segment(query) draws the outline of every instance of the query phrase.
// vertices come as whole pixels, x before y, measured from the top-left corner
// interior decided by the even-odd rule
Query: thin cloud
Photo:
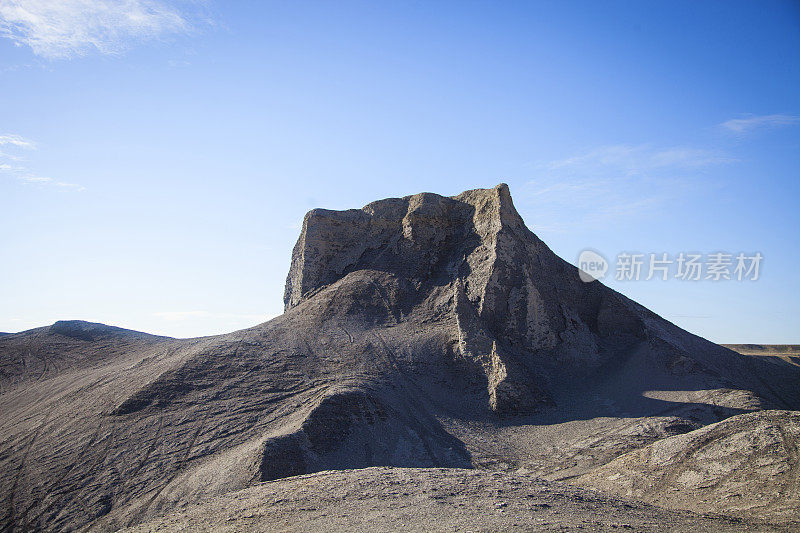
[[[208,316],[208,313],[204,311],[171,311],[167,312],[159,312],[153,313],[156,317],[171,321],[178,321],[185,320],[193,318],[202,317]]]
[[[80,191],[85,190],[85,187],[81,185],[72,183],[58,181],[54,181],[56,182],[53,182],[55,186],[64,188],[77,190]]]
[[[79,191],[86,190],[83,185],[57,180],[50,177],[42,176],[38,175],[25,166],[7,164],[7,160],[16,162],[23,161],[21,157],[0,151],[0,174],[4,174],[26,185],[45,187],[43,186]],[[0,135],[0,145],[6,145],[11,149],[23,149],[36,150],[36,144],[32,141],[24,138],[18,135],[10,134]]]
[[[650,216],[676,199],[698,188],[714,185],[699,179],[708,167],[736,162],[736,159],[715,151],[685,146],[657,147],[650,144],[620,144],[596,148],[565,158],[537,164],[537,176],[526,184],[520,199],[531,212],[535,230],[566,233],[591,225],[606,226],[639,217]]]
[[[7,134],[5,135],[0,135],[0,145],[10,145],[19,147],[24,148],[34,148],[35,144],[31,141],[24,138],[18,135]]]
[[[656,148],[649,144],[638,145],[620,144],[601,147],[569,158],[552,161],[543,166],[549,170],[567,170],[578,171],[588,169],[604,168],[627,174],[639,174],[667,168],[693,168],[736,161],[734,159],[712,151],[687,147],[680,147]]]
[[[25,175],[16,177],[25,184],[34,185],[51,185],[57,187],[79,191],[85,190],[84,186],[77,184],[54,180],[54,179],[48,177]]]
[[[22,157],[7,153],[7,152],[0,151],[0,160],[16,161],[20,161],[24,159]]]
[[[771,115],[754,116],[746,118],[732,119],[721,124],[721,127],[736,133],[746,133],[758,129],[763,129],[784,126],[788,126],[800,123],[800,116],[781,114],[773,114]]]
[[[27,183],[48,183],[53,181],[52,178],[47,177],[27,176],[23,176],[18,179]]]
[[[48,59],[63,59],[84,55],[92,50],[105,54],[117,54],[128,48],[132,43],[160,38],[167,35],[186,33],[191,30],[191,25],[185,16],[166,2],[158,0],[3,0],[0,4],[0,34],[10,39],[18,46],[29,46],[35,54]]]
[[[152,313],[153,315],[163,320],[177,322],[204,318],[208,318],[230,320],[256,321],[257,323],[266,321],[278,315],[258,314],[213,313],[206,311],[194,310],[196,311],[169,311]]]

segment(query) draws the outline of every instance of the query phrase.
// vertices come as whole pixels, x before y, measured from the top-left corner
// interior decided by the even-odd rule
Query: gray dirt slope
[[[575,268],[559,258],[523,224],[505,185],[444,197],[429,193],[380,201],[349,211],[313,210],[306,216],[286,281],[285,314],[267,323],[225,335],[178,340],[73,320],[0,338],[0,529],[9,530],[114,529],[141,524],[204,498],[215,498],[269,481],[316,472],[370,467],[471,468],[529,475],[551,480],[583,480],[609,463],[675,435],[690,435],[731,416],[776,409],[795,410],[800,406],[800,368],[743,355],[688,333],[600,283],[581,283]],[[710,512],[733,510],[749,520],[772,520],[770,508],[734,506],[722,490],[708,492]],[[662,497],[641,496],[665,506],[685,507],[666,482]],[[793,432],[794,418],[772,420],[779,431]],[[796,442],[786,450],[787,461],[796,468]],[[603,490],[628,490],[605,477]],[[636,468],[625,463],[625,479],[636,477]]]

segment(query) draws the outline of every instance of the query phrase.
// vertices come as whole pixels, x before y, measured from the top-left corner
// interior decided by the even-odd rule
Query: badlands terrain
[[[214,337],[171,339],[83,321],[61,321],[47,327],[0,336],[0,527],[4,531],[211,530],[564,530],[785,531],[800,528],[800,367],[792,350],[718,346],[681,329],[598,282],[582,283],[576,268],[559,258],[526,227],[513,205],[507,185],[445,197],[428,193],[380,201],[349,211],[309,211],[291,259],[283,315],[252,328]]]

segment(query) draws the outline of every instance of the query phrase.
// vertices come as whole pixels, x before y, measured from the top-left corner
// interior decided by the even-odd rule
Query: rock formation
[[[520,469],[556,480],[582,476],[630,451],[744,412],[800,406],[800,367],[781,367],[725,349],[684,331],[600,283],[582,283],[576,268],[557,257],[527,228],[515,209],[507,185],[448,197],[427,193],[375,202],[355,211],[309,211],[292,256],[282,316],[252,328],[220,336],[177,340],[76,321],[0,337],[0,487],[6,496],[1,524],[7,529],[73,529],[89,525],[100,530],[136,525],[198,498],[218,496],[268,480],[326,470],[379,466]]]

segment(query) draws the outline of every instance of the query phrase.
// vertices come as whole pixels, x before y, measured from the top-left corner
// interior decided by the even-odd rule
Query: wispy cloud
[[[18,135],[13,135],[7,134],[5,135],[0,135],[0,145],[11,145],[24,148],[34,148],[35,146],[33,142],[22,137]]]
[[[596,148],[565,158],[542,163],[537,166],[536,177],[527,183],[521,199],[530,209],[535,230],[565,233],[587,225],[607,225],[639,216],[648,216],[673,200],[702,186],[700,178],[708,167],[735,162],[736,159],[715,151],[684,146],[660,147],[649,144],[634,145],[621,144]]]
[[[160,0],[1,0],[0,5],[0,32],[20,46],[27,45],[39,56],[51,59],[60,59],[83,55],[92,50],[105,54],[115,54],[123,51],[135,42],[159,38],[171,34],[187,33],[192,27],[186,16],[167,2]]]
[[[728,120],[720,125],[724,128],[735,133],[746,133],[758,129],[772,128],[782,126],[787,126],[800,123],[800,116],[781,114],[773,114],[769,115],[755,116]]]
[[[728,163],[735,160],[722,154],[707,150],[687,147],[676,147],[658,148],[648,144],[637,145],[621,144],[601,147],[564,159],[552,161],[544,165],[548,170],[558,170],[579,171],[589,169],[594,170],[601,167],[605,170],[612,169],[615,173],[634,174],[640,174],[667,168],[697,168],[713,164]]]
[[[77,191],[85,190],[85,187],[78,184],[71,183],[54,180],[54,179],[47,177],[28,175],[22,175],[17,178],[23,182],[28,184],[51,185],[57,187],[68,189],[79,190]]]
[[[29,185],[47,186],[80,191],[86,189],[82,185],[61,181],[48,177],[40,176],[33,172],[28,167],[17,164],[9,164],[8,161],[19,162],[25,160],[20,156],[12,153],[0,152],[0,174],[4,174],[22,183]],[[11,150],[15,149],[36,150],[36,143],[21,136],[12,134],[4,134],[0,136],[0,145],[7,145]]]
[[[24,176],[19,178],[21,179],[19,180],[29,183],[45,183],[52,182],[52,179],[47,177],[28,176]]]
[[[203,317],[208,316],[209,313],[202,311],[169,311],[165,312],[157,312],[153,315],[166,320],[175,321],[185,320],[198,317]]]
[[[225,313],[214,313],[206,311],[195,310],[193,311],[173,311],[157,312],[152,315],[164,320],[175,322],[186,321],[198,319],[216,319],[244,321],[258,323],[266,321],[274,317],[276,315],[260,314],[247,314]]]

